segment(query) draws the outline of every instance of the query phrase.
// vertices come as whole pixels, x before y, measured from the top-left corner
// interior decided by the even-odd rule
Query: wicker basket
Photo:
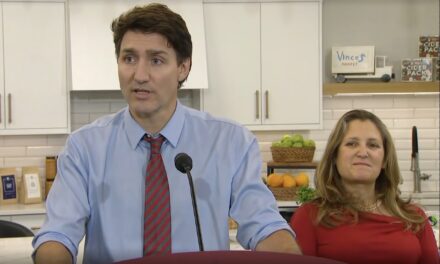
[[[295,187],[285,188],[287,187],[268,187],[272,192],[276,200],[283,201],[290,201],[295,200],[296,196],[297,188]]]
[[[300,148],[292,147],[271,147],[272,157],[273,161],[278,162],[311,162],[313,159],[314,154],[315,150],[315,147],[304,147]]]

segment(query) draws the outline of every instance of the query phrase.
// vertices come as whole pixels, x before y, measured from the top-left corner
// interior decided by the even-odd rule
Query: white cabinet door
[[[3,28],[4,27],[0,26],[0,131],[4,129],[7,123],[6,116],[7,99],[5,95],[4,88],[4,65],[3,60],[4,62],[3,51]],[[0,13],[0,21],[2,21],[3,21],[3,16],[1,11]],[[0,3],[0,12],[2,9],[2,3]],[[0,23],[2,26],[1,22]]]
[[[208,88],[205,37],[205,31],[203,21],[203,9],[202,0],[171,0],[149,1],[131,0],[127,1],[123,0],[71,0],[69,4],[72,64],[72,90],[119,90],[119,83],[117,73],[117,63],[112,33],[110,26],[112,21],[121,14],[136,5],[144,5],[150,2],[161,2],[168,5],[170,9],[180,14],[186,22],[189,31],[192,37],[193,47],[193,59],[192,68],[189,77],[182,87],[182,89],[204,89]]]
[[[203,110],[218,116],[222,116],[235,120],[253,130],[315,129],[320,127],[322,122],[321,111],[322,107],[321,92],[321,28],[320,23],[321,1],[294,1],[288,2],[253,3],[204,3],[210,89],[203,92]]]
[[[261,123],[261,98],[260,39],[259,18],[260,8],[259,4],[235,3],[205,3],[204,7],[208,60],[209,89],[203,91],[203,109],[215,115],[232,119],[246,125],[255,125]]]
[[[271,125],[283,125],[294,124],[311,128],[317,128],[321,122],[321,96],[322,92],[320,39],[320,7],[319,2],[303,2],[267,3],[261,3],[261,43],[262,89],[263,94],[268,94],[268,99],[264,98],[263,105],[265,112],[261,123]],[[266,101],[269,105],[266,109]]]
[[[3,16],[3,41],[4,91],[3,95],[5,102],[1,105],[5,106],[5,117],[1,119],[5,125],[0,133],[4,134],[69,133],[69,98],[67,85],[65,17],[65,4],[58,2],[2,2]]]

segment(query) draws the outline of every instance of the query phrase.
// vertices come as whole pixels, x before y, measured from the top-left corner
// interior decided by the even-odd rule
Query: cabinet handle
[[[269,97],[268,99],[269,95],[269,93],[266,89],[265,94],[265,99],[266,103],[265,107],[266,105],[265,118],[268,119],[269,119]]]
[[[1,93],[0,96],[0,123],[2,123],[2,114],[1,109],[2,105],[1,107],[1,99],[2,101],[1,97]]]
[[[8,122],[11,123],[12,123],[12,119],[11,108],[12,110],[11,103],[11,95],[9,92],[8,97]]]
[[[259,105],[259,93],[258,89],[255,93],[256,97],[255,95],[256,101],[256,119],[259,119],[260,118],[259,115],[260,110]]]

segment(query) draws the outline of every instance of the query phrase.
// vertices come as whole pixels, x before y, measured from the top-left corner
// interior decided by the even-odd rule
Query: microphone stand
[[[185,171],[187,175],[190,187],[192,202],[194,215],[196,227],[198,242],[200,251],[204,251],[204,248],[202,240],[202,236],[200,228],[199,216],[198,213],[197,204],[195,196],[194,187],[192,179],[192,176],[189,168],[185,167]]]

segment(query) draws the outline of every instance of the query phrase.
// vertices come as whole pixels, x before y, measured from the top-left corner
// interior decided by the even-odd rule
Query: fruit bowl
[[[315,150],[315,147],[280,147],[272,146],[271,149],[272,157],[273,161],[278,162],[311,162],[313,159],[314,154]]]

